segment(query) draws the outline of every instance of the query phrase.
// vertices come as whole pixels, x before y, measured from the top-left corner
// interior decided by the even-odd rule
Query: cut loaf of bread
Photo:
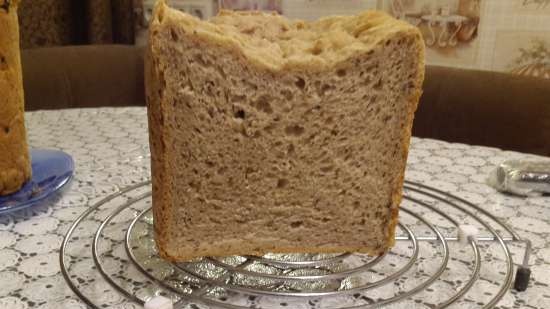
[[[368,11],[352,17],[328,17],[315,22],[292,21],[278,15],[253,12],[223,12],[206,22],[169,8],[161,0],[155,8],[151,25],[146,70],[146,78],[152,164],[153,202],[155,237],[161,257],[179,262],[201,256],[224,256],[238,254],[260,255],[267,252],[315,252],[332,253],[350,251],[378,254],[392,246],[397,219],[412,123],[421,91],[424,72],[424,50],[421,35],[416,28],[380,12]]]
[[[18,0],[0,0],[0,195],[10,194],[20,189],[24,182],[31,177],[31,167],[29,158],[24,119],[24,102],[19,43],[19,36],[17,10]]]

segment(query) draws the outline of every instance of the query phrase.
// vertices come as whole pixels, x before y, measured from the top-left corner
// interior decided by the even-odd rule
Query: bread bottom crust
[[[237,255],[243,255],[262,256],[269,253],[286,254],[303,254],[307,253],[320,254],[342,253],[349,252],[366,254],[370,256],[377,256],[382,254],[390,249],[390,243],[388,243],[388,247],[378,249],[361,246],[355,247],[351,246],[317,247],[279,247],[267,248],[258,250],[257,246],[250,245],[248,241],[245,245],[244,241],[241,247],[228,249],[227,248],[221,249],[213,247],[206,253],[202,255],[193,254],[197,249],[181,247],[178,251],[183,252],[188,252],[191,254],[170,253],[162,248],[159,248],[159,253],[162,258],[174,262],[187,261],[204,256],[223,257]]]

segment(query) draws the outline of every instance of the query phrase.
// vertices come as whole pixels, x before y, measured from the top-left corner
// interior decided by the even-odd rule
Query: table
[[[29,142],[32,147],[61,149],[71,154],[76,162],[76,174],[71,186],[63,196],[56,201],[26,210],[0,216],[0,308],[20,309],[29,308],[86,308],[66,285],[59,271],[58,250],[66,230],[79,214],[102,198],[128,185],[149,179],[149,155],[146,112],[145,108],[102,108],[31,112],[27,114]],[[499,308],[550,308],[550,207],[550,197],[521,198],[500,194],[485,184],[486,176],[498,164],[507,159],[549,159],[491,148],[448,143],[434,140],[413,138],[406,173],[406,179],[426,184],[454,194],[479,205],[487,205],[491,211],[510,225],[523,237],[533,241],[534,250],[530,261],[533,273],[530,288],[522,293],[511,291],[499,304]],[[134,308],[119,298],[113,308]]]

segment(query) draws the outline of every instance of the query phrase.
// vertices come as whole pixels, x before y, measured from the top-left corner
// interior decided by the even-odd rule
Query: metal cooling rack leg
[[[529,265],[529,261],[532,249],[532,244],[530,240],[526,239],[518,240],[525,243],[525,251],[523,261],[521,265],[517,269],[515,278],[514,283],[514,289],[520,292],[522,292],[526,290],[529,284],[531,273]]]

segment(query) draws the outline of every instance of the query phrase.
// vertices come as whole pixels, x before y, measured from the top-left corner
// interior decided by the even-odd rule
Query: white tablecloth
[[[0,215],[0,308],[86,308],[83,304],[67,286],[60,273],[58,254],[63,235],[78,215],[100,199],[126,186],[149,179],[149,155],[146,113],[145,108],[105,108],[31,112],[27,114],[30,147],[60,149],[72,155],[76,164],[76,174],[69,190],[56,202],[9,214]],[[406,178],[429,185],[454,194],[478,205],[483,205],[510,225],[523,237],[532,240],[534,250],[530,262],[532,266],[533,276],[529,289],[521,293],[510,291],[499,304],[499,308],[530,308],[543,309],[550,308],[550,210],[550,197],[522,198],[500,194],[485,184],[486,176],[498,164],[507,159],[541,159],[534,156],[490,148],[448,143],[439,141],[413,138],[408,163]],[[98,291],[106,300],[106,306],[116,308],[135,308],[113,290]],[[467,309],[481,306],[473,301],[466,301]],[[482,293],[487,291],[479,290],[471,293]]]

